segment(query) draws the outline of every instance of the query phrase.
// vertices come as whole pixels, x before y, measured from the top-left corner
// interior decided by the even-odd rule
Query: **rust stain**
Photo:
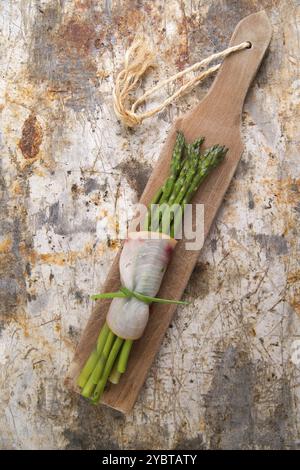
[[[40,360],[39,360],[35,362],[32,363],[32,365],[33,369],[40,368],[43,366],[41,365],[47,361],[43,359],[42,359]]]
[[[91,23],[82,19],[81,21],[79,17],[74,17],[62,28],[60,38],[66,44],[71,48],[79,53],[87,53],[90,49],[93,38],[95,34],[95,29]]]
[[[285,225],[283,233],[284,236],[288,235],[291,231],[295,229],[296,223],[298,218],[299,204],[300,184],[300,180],[293,178],[289,177],[278,180],[266,179],[262,181],[264,185],[270,192],[274,197],[274,202],[282,214],[282,218],[284,221],[284,225]]]
[[[73,185],[72,183],[71,189],[71,193],[73,198],[75,199],[79,197],[79,195],[84,194],[84,188],[80,187],[75,183]]]
[[[28,118],[25,120],[22,131],[22,136],[19,142],[19,147],[25,159],[34,159],[38,155],[43,136],[42,128],[35,115],[31,113]]]
[[[91,18],[95,18],[96,19],[98,17],[97,4],[99,4],[98,0],[74,0],[74,10],[83,13],[83,14],[87,12]]]
[[[34,250],[29,250],[21,243],[19,247],[21,255],[32,265],[34,265],[38,263],[45,264],[60,266],[70,265],[75,264],[76,260],[83,259],[93,254],[91,244],[87,243],[82,251],[57,252],[51,253],[39,253]]]
[[[11,238],[12,237],[7,237],[0,241],[0,254],[6,254],[10,252],[12,247],[13,242]]]
[[[269,178],[262,178],[260,181],[261,186],[265,187],[265,192],[263,195],[257,194],[254,195],[255,203],[265,204],[268,197],[272,198],[272,202],[280,209],[286,211],[286,207],[288,207],[290,212],[292,207],[296,212],[299,211],[300,180],[299,178],[293,178],[289,176],[289,177],[279,179]],[[239,190],[242,184],[241,182],[236,180],[231,182],[231,190],[234,189]]]
[[[143,24],[145,20],[145,16],[143,11],[133,8],[131,6],[123,8],[122,14],[117,14],[114,16],[113,23],[116,25],[118,34],[122,37],[126,37],[128,41],[132,41],[134,37],[136,32],[139,28],[141,24]]]
[[[289,303],[292,308],[300,318],[300,289],[298,289],[298,290],[294,296],[290,296],[289,301]]]
[[[300,318],[300,298],[298,297],[299,298],[295,298],[291,300],[289,301],[291,302],[289,302],[291,306],[295,311]]]
[[[109,77],[109,72],[108,72],[104,70],[99,70],[98,72],[97,70],[96,76],[100,79],[104,79]]]
[[[26,314],[20,312],[16,319],[13,319],[22,330],[23,334],[24,337],[27,338],[30,336],[29,329],[30,329],[30,325],[27,317]]]
[[[32,173],[42,178],[43,177],[46,175],[45,170],[44,172],[41,168],[35,167],[32,169]],[[46,167],[50,165],[45,165]]]
[[[17,196],[22,194],[23,193],[23,189],[19,182],[20,181],[16,181],[14,182],[13,183],[11,189],[12,189],[12,193]]]
[[[108,248],[110,248],[114,250],[119,249],[121,245],[121,244],[120,240],[114,240],[108,239],[107,244]]]
[[[293,283],[300,282],[300,270],[297,270],[297,271],[290,273],[289,272],[288,279],[288,283],[295,284]]]
[[[28,66],[28,75],[29,81],[37,83],[45,83],[50,101],[55,101],[59,103],[60,112],[57,116],[58,120],[63,120],[64,106],[69,107],[79,112],[84,108],[93,110],[102,97],[99,88],[99,79],[97,72],[95,40],[99,37],[105,39],[107,27],[100,14],[98,2],[94,1],[75,3],[69,16],[63,9],[57,9],[50,5],[43,9],[43,15],[37,15],[33,28],[31,50]]]
[[[96,194],[92,194],[90,198],[90,202],[94,204],[95,206],[99,206],[101,202],[101,197],[100,193],[94,193]]]
[[[291,306],[298,315],[300,316],[300,270],[296,270],[296,271],[289,273],[287,280],[288,290],[288,301]]]
[[[87,242],[84,246],[83,252],[85,255],[92,256],[94,252],[94,244],[90,242]]]
[[[36,256],[39,262],[48,264],[52,264],[60,266],[62,266],[70,262],[75,259],[78,255],[78,253],[76,252],[71,252],[67,253],[61,252],[57,252],[59,253],[36,253],[38,254],[33,253],[34,258]]]
[[[6,89],[4,94],[5,104],[16,105],[17,109],[11,105],[10,109],[16,120],[19,116],[18,108],[22,109],[25,108],[29,109],[29,107],[33,107],[35,102],[37,89],[30,83],[26,83],[24,86],[24,77],[22,77],[22,80],[16,80],[14,89],[10,88]]]
[[[27,263],[30,263],[30,267],[35,265],[39,263],[59,266],[74,265],[77,260],[85,259],[92,256],[96,255],[98,256],[103,254],[107,248],[114,250],[118,249],[121,245],[121,242],[119,240],[109,239],[105,242],[99,242],[96,247],[90,242],[86,243],[81,251],[76,251],[45,253],[40,253],[32,249],[28,249],[23,241],[19,245],[19,249],[20,253]],[[30,292],[31,294],[34,292]]]

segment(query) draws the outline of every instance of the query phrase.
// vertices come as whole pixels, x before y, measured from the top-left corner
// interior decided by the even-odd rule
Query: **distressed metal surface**
[[[295,1],[192,1],[28,0],[2,0],[1,5],[1,135],[0,224],[1,303],[0,385],[1,389],[0,444],[2,448],[34,449],[55,448],[299,448],[299,366],[292,361],[292,348],[300,334],[299,263],[298,232],[299,226],[299,3]],[[185,295],[192,303],[189,307],[180,308],[132,414],[126,417],[103,407],[94,408],[64,389],[63,380],[77,341],[91,310],[89,295],[99,289],[115,253],[116,245],[97,239],[97,225],[104,215],[112,216],[117,205],[129,211],[143,188],[173,119],[199,101],[210,83],[195,91],[135,131],[125,131],[117,121],[112,110],[111,93],[114,75],[119,68],[126,48],[137,30],[148,34],[159,54],[159,68],[148,81],[173,73],[186,65],[224,47],[239,18],[265,7],[273,26],[273,37],[270,49],[246,102],[243,118],[244,155]]]

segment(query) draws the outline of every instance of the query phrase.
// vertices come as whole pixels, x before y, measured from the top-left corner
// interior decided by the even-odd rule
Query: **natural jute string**
[[[246,41],[234,46],[226,48],[225,50],[211,55],[207,58],[188,67],[184,70],[168,78],[163,80],[147,91],[139,98],[135,100],[130,109],[127,108],[130,93],[136,88],[140,79],[149,68],[155,66],[154,55],[149,48],[146,42],[141,38],[137,38],[125,54],[124,68],[117,76],[113,93],[114,105],[114,109],[117,116],[126,126],[131,127],[136,126],[146,119],[156,114],[179,97],[209,76],[220,68],[221,64],[214,65],[189,80],[169,97],[156,107],[141,113],[137,113],[137,108],[151,95],[169,83],[174,81],[209,64],[214,60],[221,59],[226,57],[234,52],[242,50],[251,47],[250,43]]]

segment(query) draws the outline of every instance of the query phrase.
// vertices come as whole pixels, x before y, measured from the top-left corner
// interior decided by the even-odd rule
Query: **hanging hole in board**
[[[248,46],[245,48],[250,49],[252,48],[252,43],[250,41],[246,41],[248,42]]]

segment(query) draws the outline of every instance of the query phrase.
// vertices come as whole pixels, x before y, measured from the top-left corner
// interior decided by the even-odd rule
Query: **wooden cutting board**
[[[271,27],[265,12],[263,11],[245,17],[237,26],[228,45],[232,46],[248,40],[252,47],[232,54],[225,59],[213,84],[206,96],[192,111],[177,120],[172,127],[157,164],[148,182],[140,202],[148,205],[156,191],[161,187],[169,173],[169,164],[177,130],[181,130],[189,142],[200,136],[205,136],[205,146],[210,146],[217,143],[228,147],[229,151],[224,161],[205,181],[192,202],[204,204],[204,229],[206,237],[233,176],[241,156],[243,148],[240,131],[242,108],[248,90],[268,47],[271,37]],[[143,337],[134,343],[126,373],[122,377],[118,385],[110,385],[103,396],[102,403],[126,413],[132,409],[155,356],[159,348],[176,309],[176,305],[158,304],[151,304],[151,315]],[[177,245],[157,297],[165,298],[180,299],[188,282],[199,256],[200,251],[185,251],[185,241],[181,240]],[[76,391],[76,378],[94,346],[105,318],[111,301],[99,300],[96,304],[78,345],[65,382]],[[120,285],[118,262],[120,253],[116,256],[103,288],[103,292],[117,291]]]

